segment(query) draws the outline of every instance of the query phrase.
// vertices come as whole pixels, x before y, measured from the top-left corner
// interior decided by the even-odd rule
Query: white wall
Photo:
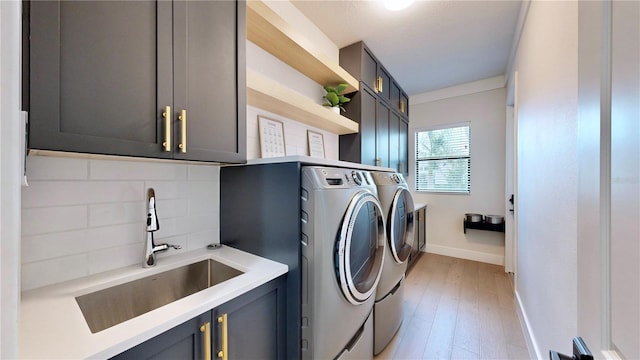
[[[577,133],[578,2],[560,2],[532,1],[519,44],[513,70],[518,72],[518,174],[518,251],[517,294],[538,358],[546,358],[549,348],[571,354],[571,339],[577,335]]]
[[[505,215],[504,201],[505,177],[505,124],[506,92],[504,88],[492,90],[411,105],[411,120],[409,124],[410,149],[415,149],[415,130],[446,124],[470,122],[471,178],[471,195],[438,194],[414,191],[414,202],[428,204],[426,230],[427,243],[425,251],[501,265],[504,264],[504,233],[476,230],[469,230],[464,235],[463,228],[464,213],[473,213]],[[410,150],[410,174],[415,173],[415,154]],[[415,190],[415,176],[410,175],[407,180]]]
[[[0,359],[11,359],[17,357],[18,332],[17,328],[20,290],[19,280],[20,254],[20,168],[19,145],[20,134],[18,125],[20,120],[20,79],[21,15],[21,5],[19,1],[0,1],[0,80],[0,157]]]

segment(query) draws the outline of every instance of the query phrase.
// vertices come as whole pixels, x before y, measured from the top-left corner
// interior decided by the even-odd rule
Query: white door
[[[610,254],[610,298],[611,344],[624,359],[640,359],[640,247],[640,97],[640,5],[637,1],[621,2],[613,1],[612,5],[611,64],[611,175]]]

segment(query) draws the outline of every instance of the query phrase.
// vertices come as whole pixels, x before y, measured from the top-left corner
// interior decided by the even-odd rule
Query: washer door
[[[387,220],[387,235],[389,242],[389,247],[394,260],[398,263],[402,263],[407,260],[411,252],[414,239],[414,234],[413,230],[414,222],[414,208],[412,196],[407,188],[399,187],[395,192]]]
[[[376,197],[371,192],[363,190],[355,194],[351,200],[344,216],[337,236],[335,248],[335,260],[336,276],[343,294],[350,303],[357,305],[364,302],[374,293],[381,274],[385,248],[385,224],[380,204]]]

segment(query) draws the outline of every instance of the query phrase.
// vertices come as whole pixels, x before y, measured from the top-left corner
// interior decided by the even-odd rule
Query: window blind
[[[421,191],[470,194],[470,126],[467,124],[416,132],[416,157],[416,190]]]

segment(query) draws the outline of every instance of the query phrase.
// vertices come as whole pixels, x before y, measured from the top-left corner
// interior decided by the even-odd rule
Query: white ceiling
[[[358,41],[363,40],[381,62],[409,95],[414,95],[443,88],[502,75],[506,73],[522,0],[489,1],[485,0],[418,0],[407,9],[396,12],[387,11],[378,1],[350,0],[291,0],[291,2],[340,48]]]

